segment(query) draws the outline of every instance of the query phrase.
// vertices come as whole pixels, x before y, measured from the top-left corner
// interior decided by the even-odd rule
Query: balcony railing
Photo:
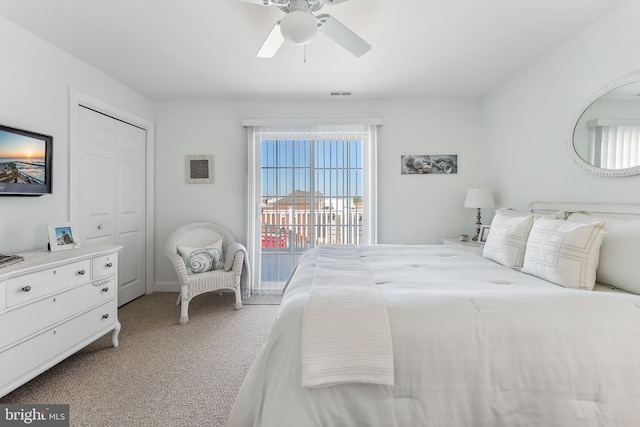
[[[313,214],[307,209],[270,210],[264,207],[262,215],[261,238],[261,291],[267,292],[271,291],[276,292],[282,289],[302,254],[307,250],[320,244],[349,244],[360,245],[362,238],[362,211],[360,207],[350,206],[348,208],[338,211],[334,209],[324,209]]]

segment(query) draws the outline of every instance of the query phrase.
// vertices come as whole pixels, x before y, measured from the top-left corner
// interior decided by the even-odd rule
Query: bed
[[[531,212],[497,211],[483,256],[450,245],[383,245],[343,248],[316,248],[304,254],[287,284],[281,307],[268,341],[261,349],[238,394],[229,419],[229,427],[336,426],[640,426],[640,295],[640,211],[640,206],[532,203]],[[565,260],[548,263],[550,255],[540,247],[551,244],[568,250]]]

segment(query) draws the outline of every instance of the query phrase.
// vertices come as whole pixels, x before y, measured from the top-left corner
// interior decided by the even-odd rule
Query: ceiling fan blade
[[[333,5],[343,3],[349,0],[324,0],[324,3],[329,5]]]
[[[363,55],[371,49],[371,46],[351,30],[337,20],[329,15],[318,15],[317,18],[320,24],[319,31],[353,54],[358,57]]]
[[[280,20],[274,26],[266,38],[258,52],[256,57],[263,58],[272,58],[277,52],[284,41],[280,28]]]
[[[289,4],[289,0],[235,0],[237,1],[254,4],[265,6],[269,6],[273,5],[278,6],[286,6]],[[336,0],[339,2],[345,1],[347,0]]]
[[[261,0],[235,0],[241,2],[255,4],[260,5],[264,5],[264,2]]]

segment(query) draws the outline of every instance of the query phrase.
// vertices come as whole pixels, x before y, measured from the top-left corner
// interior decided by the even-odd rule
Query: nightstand
[[[465,242],[461,241],[457,238],[451,238],[447,239],[443,239],[443,245],[449,245],[461,247],[471,252],[478,253],[476,254],[482,255],[483,251],[484,245],[473,241],[469,241]]]

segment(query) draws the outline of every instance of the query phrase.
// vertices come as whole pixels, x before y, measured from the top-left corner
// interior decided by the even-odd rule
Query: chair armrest
[[[242,273],[243,265],[246,255],[246,250],[244,246],[238,242],[234,241],[229,244],[226,248],[225,259],[225,271],[233,271],[236,275],[240,275]],[[228,258],[232,256],[234,258]]]
[[[176,253],[171,254],[167,253],[167,257],[169,258],[173,265],[177,275],[180,280],[183,280],[187,278],[189,274],[188,273],[187,268],[182,257]]]
[[[242,273],[243,265],[245,257],[245,254],[243,250],[237,250],[234,255],[234,259],[231,270],[232,271],[237,275],[239,275]]]

